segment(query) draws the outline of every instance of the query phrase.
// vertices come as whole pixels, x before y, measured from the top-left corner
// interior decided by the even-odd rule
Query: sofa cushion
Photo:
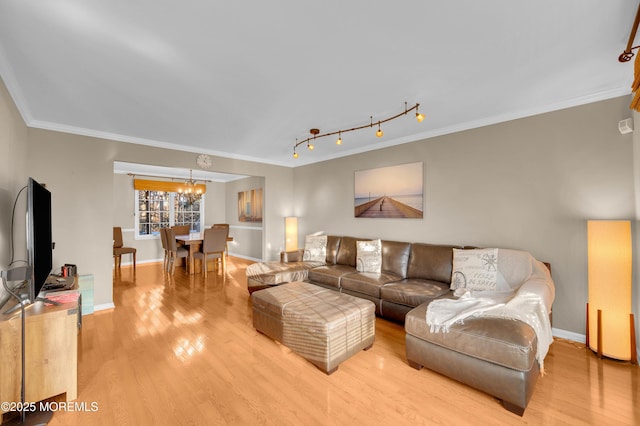
[[[380,238],[376,240],[357,241],[356,246],[357,250],[356,261],[356,269],[358,272],[381,273],[382,257],[382,251]]]
[[[403,279],[407,277],[407,267],[411,250],[411,244],[404,242],[388,241],[382,240],[382,271],[390,272],[397,275]]]
[[[394,274],[385,272],[379,273],[365,273],[357,272],[355,273],[346,275],[341,278],[341,288],[352,291],[353,292],[365,294],[380,299],[380,288],[385,284],[397,281],[401,278]]]
[[[306,235],[305,238],[305,245],[303,259],[305,261],[316,261],[325,262],[326,258],[327,240],[327,235]]]
[[[496,290],[498,274],[498,248],[486,248],[469,250],[459,249],[453,249],[453,256],[451,284],[451,290],[462,288],[473,291],[492,291]]]
[[[346,275],[356,272],[354,267],[343,265],[327,265],[321,266],[309,270],[308,279],[311,282],[338,289],[341,287],[341,278]]]
[[[338,251],[341,241],[341,237],[337,236],[327,236],[326,259],[326,264],[336,264],[337,260],[337,255]]]
[[[345,265],[355,267],[356,265],[356,260],[357,250],[356,243],[357,239],[352,237],[342,237],[340,243],[337,254],[336,259],[336,263],[341,265]]]
[[[386,284],[381,288],[380,292],[382,300],[388,301],[407,306],[415,307],[425,302],[442,296],[450,292],[447,284],[436,281],[417,279],[407,279],[400,281]]]
[[[482,317],[467,318],[463,323],[455,323],[450,327],[448,332],[431,332],[426,320],[428,301],[410,311],[405,318],[405,329],[408,334],[437,345],[479,359],[519,371],[530,371],[536,359],[537,341],[534,330],[523,321],[502,318]]]
[[[446,283],[450,283],[452,271],[453,252],[453,248],[458,248],[457,246],[443,245],[434,245],[418,243],[411,244],[411,253],[407,273],[407,278],[421,278],[421,279],[438,281]]]

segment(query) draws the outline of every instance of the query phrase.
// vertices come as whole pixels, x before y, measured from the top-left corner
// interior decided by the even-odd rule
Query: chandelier
[[[195,180],[194,181],[192,175],[192,171],[190,168],[190,175],[189,179],[185,181],[184,185],[178,188],[178,192],[186,198],[190,205],[195,202],[200,200],[202,196],[202,190],[197,184]]]
[[[293,151],[293,157],[298,159],[299,155],[297,151],[298,146],[307,143],[307,150],[314,150],[314,145],[313,143],[316,139],[328,136],[339,135],[335,145],[341,145],[343,141],[342,138],[342,134],[353,131],[377,126],[376,137],[382,137],[384,133],[381,128],[381,124],[391,121],[409,113],[414,110],[416,119],[419,123],[424,120],[425,116],[418,111],[419,103],[417,103],[409,109],[406,101],[404,111],[385,119],[374,122],[373,116],[370,116],[370,123],[361,126],[320,134],[320,130],[316,128],[309,129],[312,136],[300,141],[296,140]]]

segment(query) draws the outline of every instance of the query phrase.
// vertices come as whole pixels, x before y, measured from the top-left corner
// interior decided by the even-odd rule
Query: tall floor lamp
[[[587,224],[588,230],[588,284],[587,323],[587,346],[597,354],[599,358],[606,357],[621,360],[627,360],[636,365],[638,364],[635,336],[634,316],[631,312],[632,255],[631,228],[630,221],[589,220]]]
[[[298,218],[294,216],[290,217],[285,217],[285,251],[287,252],[296,251],[298,248]]]

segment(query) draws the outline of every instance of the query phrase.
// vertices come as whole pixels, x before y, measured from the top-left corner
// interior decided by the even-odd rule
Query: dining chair
[[[170,228],[174,230],[174,235],[178,236],[181,235],[188,235],[190,234],[191,226],[189,225],[175,225]],[[178,243],[179,247],[184,245],[182,243]]]
[[[167,240],[166,231],[167,228],[160,228],[159,233],[160,231],[160,237],[164,254],[163,261],[163,270],[166,271],[168,267],[169,259],[169,253]]]
[[[202,259],[203,271],[205,278],[207,277],[207,261],[210,259],[214,259],[222,264],[222,269],[223,275],[226,270],[225,250],[226,246],[227,230],[223,228],[209,228],[204,231],[203,243],[200,251],[193,254],[195,258]]]
[[[170,228],[174,231],[175,236],[176,235],[188,235],[190,232],[190,225],[175,225]]]
[[[175,269],[175,263],[176,259],[181,258],[185,258],[185,268],[188,268],[187,262],[188,264],[189,251],[185,248],[177,244],[175,234],[173,228],[165,228],[165,236],[167,244],[168,254],[168,258],[167,271],[173,273]]]
[[[113,254],[115,261],[115,266],[119,269],[121,266],[121,258],[123,254],[132,254],[133,266],[135,270],[136,264],[136,248],[132,247],[124,247],[121,227],[113,227]]]
[[[222,228],[226,229],[227,233],[226,232],[227,243],[225,243],[225,256],[228,256],[228,242],[229,228],[229,224],[227,223],[220,223],[218,224],[213,224],[211,228],[214,229],[218,228]]]

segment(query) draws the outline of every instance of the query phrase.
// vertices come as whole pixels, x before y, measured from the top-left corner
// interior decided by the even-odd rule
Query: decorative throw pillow
[[[496,290],[498,274],[498,248],[490,248],[488,249],[475,249],[469,250],[457,249],[453,249],[453,263],[450,289],[454,290],[460,288],[477,291]]]
[[[305,246],[303,256],[303,261],[313,261],[326,262],[327,235],[306,235],[305,238]]]
[[[366,241],[357,241],[356,270],[359,272],[381,273],[382,258],[381,239]]]

